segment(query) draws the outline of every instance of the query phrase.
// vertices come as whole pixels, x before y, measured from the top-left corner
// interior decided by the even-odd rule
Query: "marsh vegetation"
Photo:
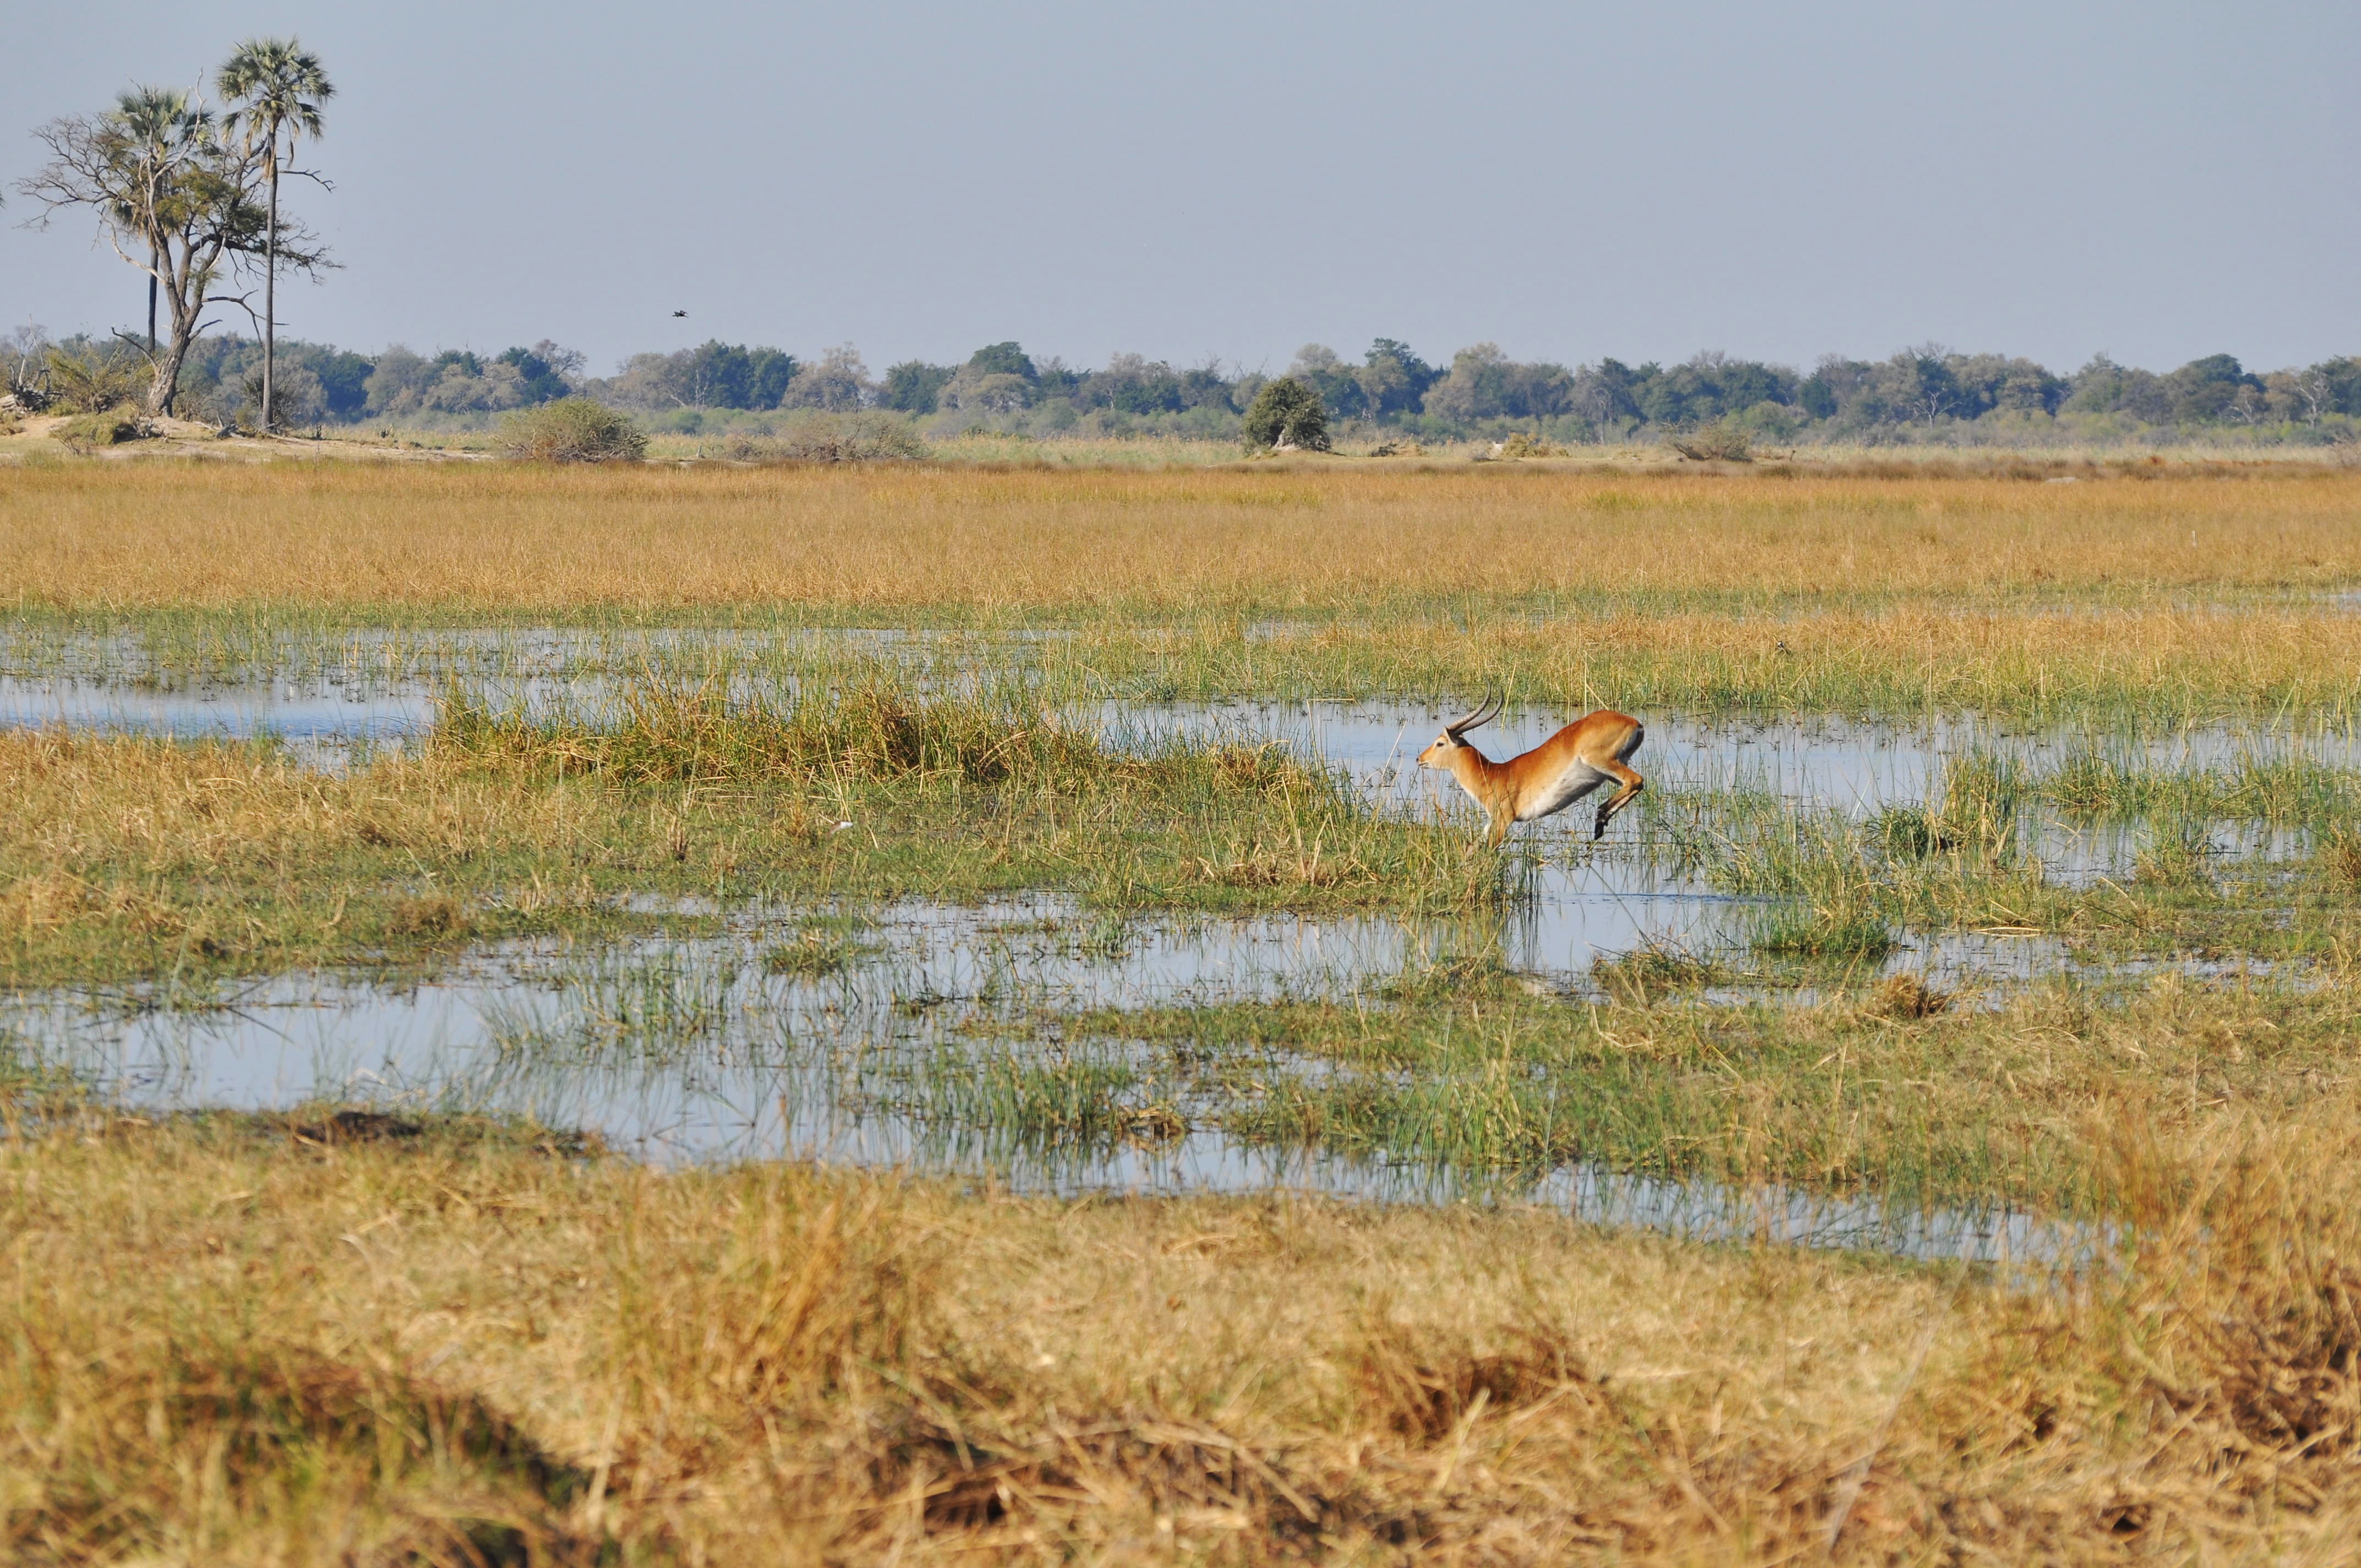
[[[5,1539],[50,1560],[478,1557],[734,1561],[787,1541],[816,1555],[1481,1556],[2109,1558],[2125,1550],[2332,1559],[2353,1512],[2352,1148],[2361,1003],[2361,658],[2352,474],[2213,466],[1663,476],[1501,468],[1051,472],[1036,468],[24,467],[1,485],[0,1045],[6,1137]],[[1405,766],[1444,712],[1502,687],[1504,749],[1596,705],[1646,716],[1648,792],[1600,845],[1545,822],[1489,853],[1466,809]]]

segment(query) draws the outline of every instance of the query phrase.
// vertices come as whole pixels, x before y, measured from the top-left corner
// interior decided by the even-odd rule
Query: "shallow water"
[[[1071,637],[1067,631],[1017,629],[988,632],[892,627],[763,630],[676,628],[526,628],[351,629],[330,632],[279,632],[252,637],[201,631],[191,637],[51,636],[0,622],[0,674],[25,683],[71,682],[86,691],[111,685],[196,695],[232,689],[262,693],[274,686],[429,696],[454,683],[498,691],[526,685],[551,692],[654,674],[694,679],[719,673],[758,683],[816,655],[892,656],[922,667],[931,657],[978,646],[1003,662],[1030,647]]]
[[[497,1109],[597,1131],[631,1153],[667,1160],[797,1156],[992,1173],[1038,1190],[1251,1190],[1279,1186],[1426,1201],[1473,1193],[1530,1198],[1599,1220],[1712,1237],[1752,1235],[1980,1258],[2054,1251],[2058,1235],[2018,1216],[1890,1212],[1877,1202],[1567,1169],[1504,1192],[1493,1178],[1271,1150],[1199,1127],[1162,1144],[1108,1138],[1048,1147],[944,1101],[942,1087],[975,1065],[964,1022],[1015,1019],[1005,1048],[1055,1063],[1055,1029],[1027,1034],[1026,1020],[1092,1008],[1353,993],[1456,952],[1487,953],[1540,992],[1584,995],[1595,958],[1652,945],[1705,955],[1737,951],[1759,902],[1730,898],[1682,872],[1648,840],[1650,810],[1627,816],[1594,848],[1587,802],[1512,840],[1532,862],[1533,898],[1489,921],[1138,919],[1115,924],[1047,898],[876,911],[851,977],[809,983],[763,974],[760,953],[784,933],[780,920],[741,912],[723,938],[579,951],[521,948],[481,954],[445,979],[400,991],[305,975],[263,982],[201,1004],[126,1010],[120,998],[39,997],[0,1011],[0,1026],[132,1105],[273,1107],[315,1099]],[[414,740],[431,724],[441,675],[456,672],[490,699],[599,708],[651,643],[599,633],[361,636],[304,674],[184,680],[134,650],[0,674],[0,724],[200,738],[274,735],[321,766]],[[1652,781],[1651,807],[1686,796],[1758,795],[1795,809],[1864,813],[1933,796],[1947,759],[1972,747],[2038,764],[2094,743],[2080,730],[2008,731],[1966,718],[1888,726],[1824,718],[1751,722],[1653,716],[1636,763]],[[1280,742],[1345,771],[1386,809],[1477,822],[1449,780],[1412,762],[1449,714],[1422,703],[1320,702],[1306,704],[1104,704],[1093,716],[1117,744],[1148,744],[1169,733]],[[2056,939],[1960,933],[1907,939],[1854,981],[1906,970],[1976,1005],[2015,983],[2085,970]],[[2256,751],[2361,764],[2352,735],[2263,733],[2224,726],[2103,740],[2111,751],[2168,767],[2217,767]],[[2127,874],[2144,839],[2138,826],[2029,825],[2027,846],[2052,877],[2081,884]],[[2303,833],[2216,825],[2213,847],[2225,856],[2284,860],[2310,851]],[[1494,757],[1540,742],[1569,714],[1510,713],[1473,737]],[[680,645],[777,653],[782,638],[693,633]],[[1741,981],[1705,993],[1725,1003],[1813,993]],[[740,693],[779,691],[776,663],[731,677]],[[904,633],[829,634],[889,646]]]
[[[0,674],[0,729],[54,729],[169,737],[181,740],[242,739],[269,735],[314,749],[397,740],[423,733],[434,716],[433,700],[420,693],[320,682],[214,683],[192,689],[170,689],[71,676],[30,677]]]
[[[1028,1009],[1307,993],[1403,949],[1367,929],[1279,922],[1143,923],[1126,942],[1092,950],[1089,922],[1037,900],[970,910],[899,906],[859,937],[873,949],[851,973],[813,981],[765,974],[761,955],[787,927],[753,923],[720,938],[635,943],[591,951],[522,945],[480,954],[443,980],[398,989],[305,975],[258,982],[168,1006],[128,1007],[74,997],[36,999],[0,1012],[0,1026],[129,1109],[275,1108],[318,1101],[401,1108],[502,1112],[598,1133],[621,1152],[664,1163],[783,1157],[990,1175],[1022,1190],[1180,1192],[1296,1190],[1400,1201],[1516,1201],[1544,1204],[1591,1221],[1709,1240],[1762,1239],[1933,1256],[2033,1261],[2078,1245],[2075,1231],[2001,1210],[1889,1208],[1874,1198],[1639,1176],[1576,1165],[1535,1180],[1258,1146],[1200,1124],[1170,1138],[1044,1138],[930,1085],[971,1085],[996,1050],[1030,1051],[1024,1042],[980,1045],[966,1033],[977,1020],[1026,1018]],[[1116,1044],[1087,1047],[1090,1064],[1129,1063],[1144,1077],[1126,1099],[1162,1103],[1152,1059]]]

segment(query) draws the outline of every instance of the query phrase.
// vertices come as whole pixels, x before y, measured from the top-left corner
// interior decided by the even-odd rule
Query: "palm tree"
[[[275,356],[275,286],[280,169],[279,141],[284,132],[291,159],[296,141],[306,135],[317,140],[323,133],[320,104],[335,94],[318,57],[302,49],[296,38],[253,38],[238,46],[216,75],[221,93],[234,104],[233,123],[249,137],[263,141],[269,201],[266,269],[265,350],[260,422],[266,433],[272,428]]]
[[[151,211],[163,204],[164,186],[187,150],[211,124],[211,115],[197,104],[190,94],[177,90],[145,86],[124,92],[107,117],[118,126],[140,183],[145,189],[144,207]],[[151,225],[140,223],[137,214],[127,209],[113,214],[121,229],[148,231],[149,239],[148,345],[151,357],[155,352],[159,280],[164,261]]]

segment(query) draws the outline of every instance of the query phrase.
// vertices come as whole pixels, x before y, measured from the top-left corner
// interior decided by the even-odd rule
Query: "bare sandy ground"
[[[199,422],[167,418],[149,422],[155,435],[115,444],[71,448],[54,433],[71,416],[0,414],[0,462],[18,462],[48,455],[84,455],[104,460],[124,461],[162,457],[242,460],[302,459],[423,462],[482,460],[486,454],[425,447],[416,443],[344,433],[322,440],[296,434],[264,436],[242,429],[223,436],[218,427]]]

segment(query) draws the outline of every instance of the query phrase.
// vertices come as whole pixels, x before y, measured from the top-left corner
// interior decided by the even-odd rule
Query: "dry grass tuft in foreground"
[[[2350,1160],[2349,1136],[2290,1135],[2176,1157],[2126,1136],[2118,1194],[2139,1238],[2119,1259],[2029,1288],[1766,1246],[1710,1248],[1591,1232],[1537,1211],[1360,1207],[1301,1200],[1031,1201],[875,1176],[775,1166],[663,1174],[486,1124],[313,1115],[147,1124],[66,1119],[0,1146],[0,1549],[17,1561],[257,1563],[1200,1560],[1751,1562],[1828,1552],[1838,1561],[2119,1561],[2125,1549],[2213,1560],[2342,1561],[2360,1514],[2352,1204],[2312,1174]]]

